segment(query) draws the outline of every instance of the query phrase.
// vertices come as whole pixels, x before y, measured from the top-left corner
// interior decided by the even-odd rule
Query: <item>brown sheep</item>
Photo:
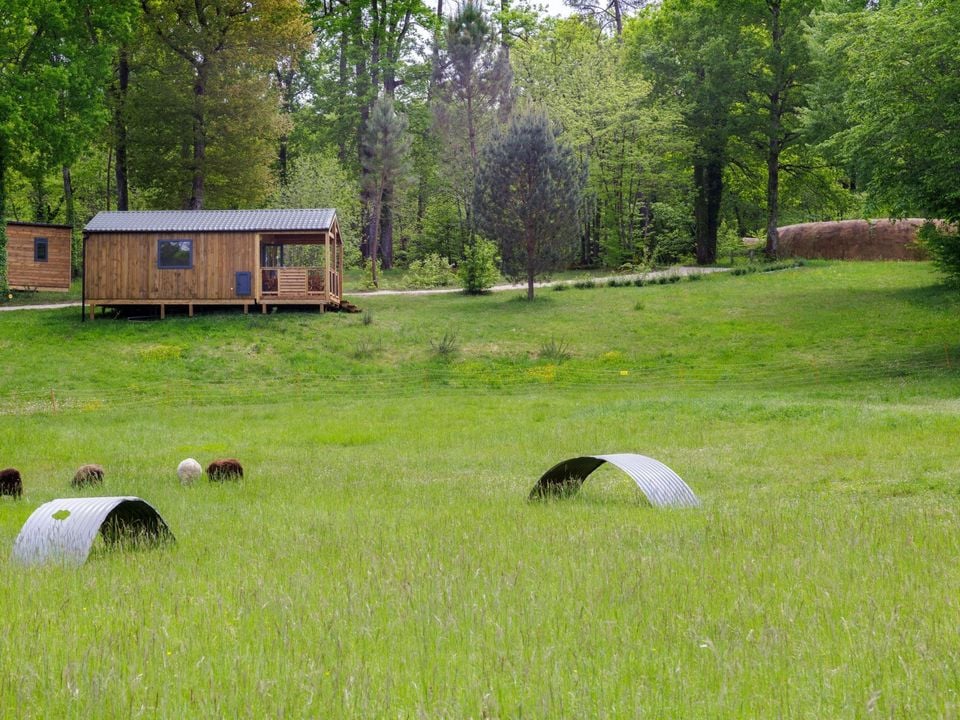
[[[237,480],[243,478],[243,470],[242,466],[238,460],[232,458],[216,460],[210,463],[207,469],[208,478],[213,481]]]
[[[7,468],[0,471],[0,496],[8,495],[19,498],[22,494],[22,482],[20,472],[14,468]]]
[[[104,471],[101,465],[94,464],[85,464],[78,469],[71,482],[71,486],[75,488],[82,488],[86,486],[98,485],[102,484],[104,476]]]

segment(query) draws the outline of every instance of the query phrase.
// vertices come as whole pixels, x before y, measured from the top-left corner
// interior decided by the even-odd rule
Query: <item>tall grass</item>
[[[0,317],[0,346],[7,363],[0,387],[0,463],[23,471],[27,496],[19,502],[0,498],[0,546],[9,548],[31,509],[50,498],[73,495],[68,479],[83,461],[104,464],[107,484],[82,494],[133,494],[155,505],[178,537],[175,546],[144,552],[99,552],[81,569],[21,568],[0,552],[0,717],[861,717],[956,717],[960,586],[958,518],[958,301],[921,264],[827,266],[669,285],[544,295],[528,305],[500,296],[473,298],[368,298],[378,322],[366,327],[358,316],[280,314],[265,318],[229,314],[144,324],[102,321],[80,325],[74,312],[26,313]],[[642,452],[676,469],[704,502],[696,511],[652,510],[625,476],[603,467],[573,499],[538,504],[524,500],[541,473],[566,456],[615,451]],[[247,473],[243,482],[180,487],[174,468],[186,458],[240,457]],[[578,352],[561,365],[545,366],[536,351],[552,337],[570,338]],[[459,351],[452,360],[437,360],[429,342],[457,326]],[[377,353],[356,357],[361,341],[379,344]]]

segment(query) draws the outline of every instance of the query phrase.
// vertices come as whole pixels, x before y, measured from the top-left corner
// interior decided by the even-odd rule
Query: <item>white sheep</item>
[[[202,468],[198,461],[192,458],[187,458],[178,465],[177,472],[178,477],[183,485],[190,485],[202,475]]]

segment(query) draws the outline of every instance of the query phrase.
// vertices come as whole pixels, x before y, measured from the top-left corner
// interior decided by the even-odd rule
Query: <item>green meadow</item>
[[[81,324],[79,309],[0,313],[0,467],[16,466],[24,476],[24,498],[0,500],[0,718],[280,717],[495,718],[956,718],[960,708],[960,298],[921,263],[817,263],[794,269],[657,285],[540,291],[532,304],[512,294],[351,297],[364,314],[223,312],[144,323],[103,318]],[[8,555],[20,528],[39,503],[76,495],[139,495],[159,510],[177,541],[156,549],[114,552],[99,546],[83,567],[20,568]],[[627,476],[606,466],[589,478],[579,496],[529,503],[527,495],[543,471],[569,456],[636,451],[675,469],[703,502],[700,509],[652,509]],[[186,456],[206,463],[231,455],[242,460],[247,476],[239,483],[181,485],[174,470]],[[107,470],[103,489],[76,492],[68,487],[75,468],[91,461]]]

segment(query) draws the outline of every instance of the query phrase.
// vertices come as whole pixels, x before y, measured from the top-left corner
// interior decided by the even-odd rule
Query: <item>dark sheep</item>
[[[20,497],[22,494],[22,482],[20,472],[14,468],[7,468],[0,471],[0,496],[6,496]]]
[[[102,484],[104,476],[104,471],[101,465],[93,464],[87,464],[82,466],[78,469],[71,482],[71,486],[75,488],[82,488],[86,486],[98,485]]]
[[[207,468],[207,473],[209,480],[216,481],[237,480],[243,478],[243,470],[242,466],[238,460],[231,458],[226,459],[221,459],[211,462]]]

